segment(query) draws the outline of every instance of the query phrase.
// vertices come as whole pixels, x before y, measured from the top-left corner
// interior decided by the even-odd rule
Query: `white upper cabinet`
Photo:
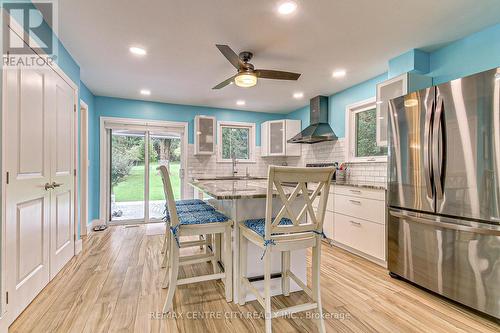
[[[407,94],[412,92],[432,86],[432,78],[424,75],[410,73],[406,73],[378,84],[377,87],[377,134],[376,138],[378,146],[387,146],[388,109],[390,100]]]
[[[196,116],[194,123],[194,134],[195,148],[194,155],[210,155],[214,154],[215,148],[215,117],[205,116]]]
[[[300,144],[291,144],[286,141],[301,131],[301,120],[276,120],[265,122],[261,125],[261,156],[265,157],[270,156],[301,156],[301,148]]]

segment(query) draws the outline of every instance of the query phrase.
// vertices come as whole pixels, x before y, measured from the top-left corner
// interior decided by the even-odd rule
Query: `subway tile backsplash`
[[[345,140],[342,138],[333,142],[324,142],[310,145],[306,144],[302,144],[302,156],[295,158],[287,158],[286,160],[289,166],[304,166],[308,163],[324,163],[339,162],[339,164],[346,160],[346,153]],[[348,163],[348,170],[347,177],[352,180],[357,181],[371,181],[386,182],[387,178],[387,163],[376,162],[378,163]]]
[[[333,142],[324,142],[310,145],[306,144],[301,145],[302,153],[301,157],[285,157],[274,158],[268,157],[264,158],[260,157],[260,147],[256,147],[256,163],[238,163],[237,167],[238,175],[245,176],[247,167],[251,176],[256,176],[263,177],[267,176],[267,172],[269,165],[277,165],[304,166],[308,163],[324,163],[337,162],[342,163],[346,158],[346,150],[343,138]],[[217,154],[194,156],[194,144],[188,144],[188,163],[187,178],[190,180],[194,178],[203,178],[219,176],[230,176],[232,171],[232,167],[231,163],[217,163]],[[347,177],[352,180],[359,181],[372,181],[385,182],[387,178],[387,163],[349,163]]]

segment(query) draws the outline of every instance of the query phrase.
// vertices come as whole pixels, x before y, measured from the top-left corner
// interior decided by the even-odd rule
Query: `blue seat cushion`
[[[186,205],[176,206],[177,214],[179,215],[191,212],[206,211],[213,211],[216,209],[215,208],[205,203],[203,204]],[[167,208],[165,211],[165,219],[168,220],[170,219],[170,214]]]
[[[175,202],[176,206],[193,205],[201,204],[205,204],[206,206],[206,202],[202,200],[198,199],[186,199],[184,200],[176,200]]]
[[[214,210],[209,211],[193,211],[184,213],[179,215],[179,221],[180,225],[188,225],[201,224],[214,223],[225,222],[229,220],[229,218],[223,214]]]
[[[246,227],[247,227],[259,235],[263,238],[265,237],[265,220],[266,219],[262,218],[260,219],[256,219],[246,220],[244,223]],[[293,225],[292,221],[290,219],[286,218],[282,218],[279,224],[280,225]],[[273,223],[274,221],[275,217],[274,219],[273,217]]]

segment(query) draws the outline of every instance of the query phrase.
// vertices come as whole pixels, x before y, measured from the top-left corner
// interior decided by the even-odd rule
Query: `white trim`
[[[7,332],[8,325],[10,324],[10,320],[6,314],[5,316],[6,308],[5,298],[6,292],[6,273],[5,275],[6,252],[6,199],[4,194],[6,193],[6,167],[5,162],[6,140],[5,134],[6,132],[5,126],[6,110],[6,99],[4,95],[7,87],[6,82],[6,71],[4,67],[2,74],[2,94],[1,125],[1,173],[0,177],[1,181],[1,191],[2,195],[1,202],[2,200],[1,207],[2,207],[0,225],[1,244],[0,277],[0,333]],[[0,15],[3,15],[3,11],[0,11]]]
[[[345,157],[347,162],[352,163],[366,163],[387,162],[387,155],[383,156],[379,156],[357,157],[354,156],[354,149],[355,139],[353,136],[356,134],[352,132],[352,127],[354,123],[354,118],[355,114],[361,112],[376,108],[376,99],[377,98],[373,97],[368,99],[348,105],[346,106],[345,115],[345,127],[346,131],[345,138],[346,155]]]
[[[83,248],[83,240],[81,239],[79,239],[75,241],[75,255],[77,255],[81,253]]]
[[[89,155],[88,143],[89,135],[88,137],[89,130],[88,113],[89,109],[87,104],[82,100],[80,100],[80,166],[80,203],[80,235],[82,236],[87,234],[88,214],[88,192],[89,184],[88,179],[89,169]],[[81,194],[85,192],[85,196]]]
[[[99,198],[100,206],[99,220],[103,221],[107,224],[123,224],[127,222],[116,221],[111,222],[108,218],[110,209],[109,204],[109,177],[108,173],[109,165],[109,141],[107,133],[107,129],[115,125],[136,125],[147,131],[152,128],[169,128],[173,130],[182,130],[182,140],[181,167],[184,179],[181,191],[181,194],[184,196],[188,188],[186,177],[186,172],[188,165],[188,135],[189,127],[188,122],[163,121],[143,119],[131,118],[105,117],[100,117],[100,200]],[[136,223],[144,222],[144,219],[132,221]]]
[[[256,147],[256,123],[243,122],[223,121],[217,121],[217,163],[232,163],[232,159],[222,159],[222,127],[232,127],[249,128],[249,160],[240,159],[236,159],[238,163],[256,163],[255,155]]]

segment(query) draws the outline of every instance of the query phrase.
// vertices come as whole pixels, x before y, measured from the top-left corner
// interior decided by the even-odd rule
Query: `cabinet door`
[[[407,94],[407,81],[408,75],[404,74],[395,78],[379,84],[377,86],[377,125],[376,138],[378,146],[387,146],[387,139],[388,113],[389,101],[394,98]]]
[[[265,122],[261,124],[261,157],[265,157],[269,156],[269,126],[268,122]]]
[[[207,117],[197,116],[195,120],[196,129],[195,127],[196,135],[195,150],[195,154],[202,155],[210,155],[214,153],[214,142],[215,132],[214,134],[215,126],[215,118],[211,117]]]
[[[273,121],[269,122],[269,155],[285,155],[285,121]]]

